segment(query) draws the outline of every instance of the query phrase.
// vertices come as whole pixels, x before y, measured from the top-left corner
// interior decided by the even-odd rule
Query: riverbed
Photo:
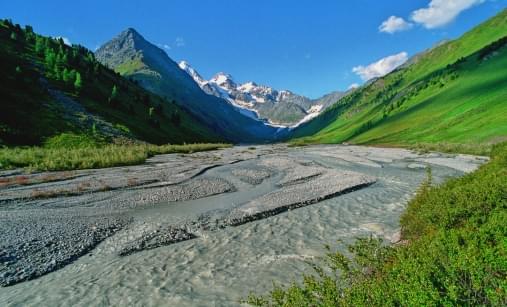
[[[307,261],[317,261],[324,253],[326,244],[341,251],[356,238],[372,235],[393,243],[399,239],[399,219],[408,202],[427,175],[427,167],[431,168],[434,184],[471,172],[488,160],[484,157],[430,153],[423,154],[407,150],[353,146],[329,145],[290,148],[284,145],[263,145],[259,146],[239,146],[223,150],[190,154],[159,155],[150,159],[144,165],[69,172],[24,174],[20,171],[0,172],[3,184],[0,193],[0,305],[49,306],[132,305],[155,306],[238,306],[240,299],[252,292],[263,293],[272,288],[273,282],[284,284],[294,280],[299,281],[303,273],[312,273]]]

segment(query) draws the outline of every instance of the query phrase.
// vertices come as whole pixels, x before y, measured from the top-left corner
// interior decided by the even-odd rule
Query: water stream
[[[308,273],[312,270],[305,262],[323,255],[325,243],[341,250],[356,237],[373,235],[389,239],[399,230],[399,218],[408,202],[426,175],[423,167],[408,167],[415,162],[413,156],[393,159],[370,159],[370,163],[357,163],[327,155],[328,147],[311,148],[290,150],[282,155],[291,159],[307,160],[325,167],[358,172],[374,176],[378,180],[371,186],[312,205],[239,226],[201,233],[199,238],[121,257],[117,255],[117,243],[133,235],[127,230],[105,240],[91,252],[66,267],[36,279],[0,289],[0,305],[49,306],[133,305],[154,306],[235,306],[251,291],[262,294],[272,288],[272,282],[283,283],[300,280],[302,273]],[[224,178],[235,186],[236,191],[195,200],[169,203],[163,203],[131,212],[135,225],[174,223],[194,218],[212,210],[227,210],[274,190],[283,174],[278,172],[258,185],[247,184],[231,174],[232,169],[257,167],[260,157],[255,159],[211,169],[201,176]],[[444,166],[431,165],[435,181],[440,182],[451,177],[461,175],[461,171]]]

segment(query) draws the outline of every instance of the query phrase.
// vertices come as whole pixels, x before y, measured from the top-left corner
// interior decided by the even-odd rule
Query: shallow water
[[[417,163],[417,158],[412,155],[392,158],[379,155],[358,161],[344,160],[329,154],[333,147],[320,146],[294,149],[280,154],[291,159],[308,160],[326,167],[353,171],[374,176],[378,181],[371,186],[312,205],[239,226],[201,233],[199,238],[140,252],[124,257],[117,256],[117,247],[122,241],[131,239],[143,225],[174,223],[194,218],[211,210],[230,209],[276,189],[276,184],[283,175],[278,173],[256,186],[243,182],[231,174],[231,170],[242,167],[255,167],[263,157],[209,170],[203,176],[224,178],[234,185],[238,191],[190,201],[159,204],[132,212],[134,223],[132,227],[107,239],[91,252],[64,268],[36,279],[0,289],[0,305],[49,306],[132,305],[155,306],[163,305],[180,306],[234,306],[251,291],[262,293],[272,288],[272,282],[284,283],[301,278],[302,272],[312,272],[306,262],[324,254],[325,243],[341,250],[356,237],[374,235],[389,239],[399,230],[399,218],[407,203],[426,176],[424,168],[408,168],[410,164]],[[445,166],[431,165],[435,181],[440,182],[450,177],[462,175],[461,171]],[[364,159],[364,154],[361,150],[356,156]]]

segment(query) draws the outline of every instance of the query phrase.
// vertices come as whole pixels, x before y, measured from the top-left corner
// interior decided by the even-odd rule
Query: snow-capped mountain
[[[221,72],[212,77],[210,80],[206,80],[193,68],[187,62],[183,61],[179,63],[180,68],[189,74],[195,81],[207,94],[222,98],[228,101],[237,108],[254,112],[258,118],[267,120],[271,125],[288,126],[294,126],[318,116],[323,110],[329,106],[329,103],[325,103],[319,99],[313,100],[286,90],[279,91],[268,86],[259,85],[254,82],[250,82],[239,84],[234,81],[233,77],[229,74]],[[339,97],[335,93],[337,101],[343,94]]]
[[[148,41],[139,33],[135,29],[129,28],[107,42],[96,51],[95,56],[101,63],[134,80],[142,87],[166,99],[168,103],[174,103],[185,109],[187,115],[202,124],[204,128],[230,142],[264,142],[282,138],[288,129],[282,129],[268,125],[265,121],[259,120],[255,113],[247,109],[238,108],[232,105],[229,100],[225,100],[205,92],[202,88],[207,82],[188,66],[182,65],[186,70],[182,70],[180,65],[172,60],[165,51]],[[212,86],[209,93],[213,93]],[[217,90],[222,88],[216,86]]]

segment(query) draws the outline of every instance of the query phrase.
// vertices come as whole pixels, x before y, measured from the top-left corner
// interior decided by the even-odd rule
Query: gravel
[[[305,206],[368,186],[376,182],[374,177],[369,176],[358,173],[346,171],[327,170],[326,173],[312,180],[301,183],[280,188],[233,210],[226,220],[228,224],[234,226],[275,215],[289,210]]]
[[[175,243],[192,239],[193,239],[197,236],[189,232],[184,228],[180,228],[176,226],[168,225],[170,226],[161,226],[156,229],[144,233],[137,239],[128,243],[128,244],[119,251],[118,256],[126,256],[140,251],[147,250],[169,245]]]
[[[141,190],[137,192],[138,196],[133,199],[132,203],[138,206],[145,204],[150,204],[164,202],[170,202],[192,200],[219,194],[231,192],[235,191],[235,187],[227,181],[221,178],[199,178],[201,179],[196,179],[183,184],[160,188]]]
[[[246,168],[242,168],[238,169],[234,169],[231,173],[242,181],[248,183],[252,185],[257,185],[262,183],[265,179],[269,178],[272,174],[272,172],[267,169],[263,168],[256,169]]]
[[[351,146],[315,146],[288,150],[285,146],[257,146],[255,150],[244,150],[243,146],[223,150],[182,155],[178,154],[155,156],[142,165],[83,171],[24,174],[19,170],[0,172],[0,176],[6,184],[0,187],[0,286],[7,286],[44,275],[71,263],[89,252],[102,242],[114,244],[114,250],[122,256],[203,236],[205,232],[215,231],[268,217],[366,187],[376,182],[376,178],[353,171],[369,168],[381,172],[383,163],[393,163],[408,169],[421,167],[425,164],[441,165],[467,172],[475,169],[486,160],[471,156],[435,154],[420,155],[406,150],[370,148]],[[222,196],[206,199],[211,196],[235,192],[239,188],[238,194],[232,194],[230,203],[222,205]],[[341,166],[329,168],[313,161],[323,161],[322,157]],[[157,211],[170,208],[171,214],[158,219]],[[188,215],[172,216],[174,212]],[[244,185],[237,181],[249,183]]]
[[[119,214],[95,214],[88,212],[73,212],[57,210],[52,210],[48,212],[30,211],[26,210],[22,212],[3,213],[0,217],[0,285],[5,286],[35,278],[67,265],[88,252],[106,238],[120,230],[129,222],[128,218]]]

